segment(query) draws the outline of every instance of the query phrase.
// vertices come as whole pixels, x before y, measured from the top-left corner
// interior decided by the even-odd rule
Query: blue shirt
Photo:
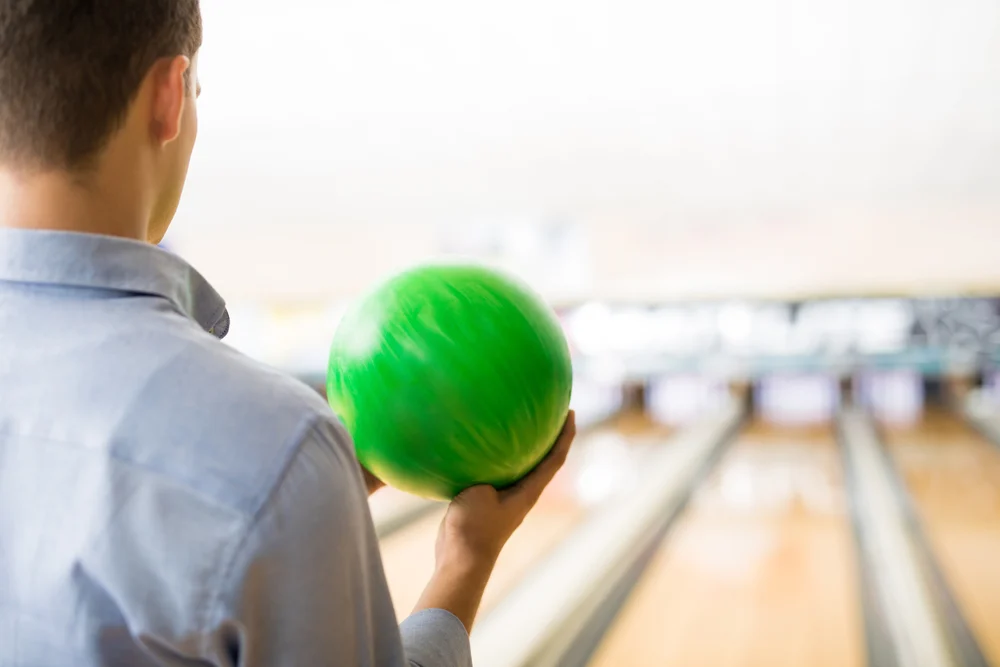
[[[371,665],[470,665],[469,638],[458,618],[439,609],[418,613],[397,627],[363,485],[348,435],[316,392],[220,343],[230,324],[223,300],[195,270],[174,255],[141,242],[84,234],[0,229],[0,664],[21,666],[172,665],[264,666]]]

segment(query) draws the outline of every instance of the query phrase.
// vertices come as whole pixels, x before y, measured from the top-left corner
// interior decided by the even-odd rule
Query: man
[[[572,414],[554,451],[526,480],[511,490],[470,489],[452,503],[439,532],[436,570],[412,616],[397,627],[366,501],[379,482],[359,469],[348,437],[317,394],[222,345],[230,321],[221,298],[194,269],[154,245],[161,240],[177,207],[196,135],[197,54],[202,34],[198,0],[0,0],[0,665],[402,665],[468,665],[468,631],[499,550],[563,462],[574,433]]]

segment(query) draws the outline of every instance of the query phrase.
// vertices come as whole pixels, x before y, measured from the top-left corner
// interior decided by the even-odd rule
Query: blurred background
[[[478,664],[725,665],[1000,664],[1000,240],[1000,4],[994,0],[732,0],[680,1],[512,0],[497,4],[459,2],[202,0],[205,19],[199,137],[185,198],[165,245],[193,263],[227,297],[234,323],[227,343],[322,388],[329,343],[344,307],[390,273],[429,259],[463,257],[504,267],[529,281],[558,311],[575,356],[574,404],[585,428],[570,464],[502,558],[474,635]],[[442,508],[385,491],[372,498],[394,601],[404,617],[433,567],[433,533]],[[518,614],[538,595],[565,603],[544,617]],[[566,561],[584,563],[573,582],[542,576]]]

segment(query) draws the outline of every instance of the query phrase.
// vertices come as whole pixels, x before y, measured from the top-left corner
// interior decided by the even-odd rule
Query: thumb
[[[499,494],[495,488],[489,485],[477,485],[466,489],[460,493],[453,499],[452,503],[467,507],[473,507],[496,502]]]

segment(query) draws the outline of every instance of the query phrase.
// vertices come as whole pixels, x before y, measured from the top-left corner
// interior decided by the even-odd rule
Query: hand
[[[380,489],[384,487],[385,483],[383,482],[370,472],[362,465],[359,464],[367,491],[368,495],[370,496]]]
[[[564,463],[576,433],[575,415],[571,410],[556,443],[543,461],[527,476],[509,488],[499,491],[488,485],[472,487],[459,494],[451,503],[441,526],[436,547],[438,561],[454,558],[495,559],[509,538],[522,522]]]
[[[452,612],[470,632],[482,597],[498,556],[506,542],[536,503],[544,490],[564,464],[576,432],[574,412],[570,412],[558,440],[544,460],[527,476],[512,487],[499,491],[490,486],[477,486],[463,492],[453,500],[440,527],[437,540],[435,573],[413,611],[438,608]]]

